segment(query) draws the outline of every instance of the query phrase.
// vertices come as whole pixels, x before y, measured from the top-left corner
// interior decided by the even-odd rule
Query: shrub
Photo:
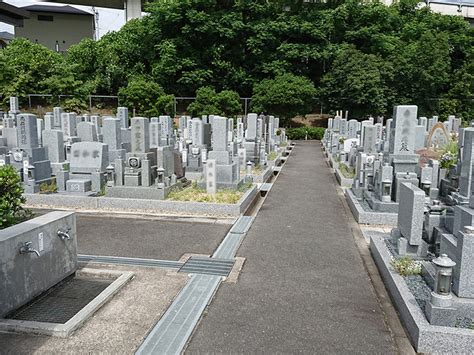
[[[321,127],[301,127],[297,128],[287,128],[285,132],[286,132],[287,137],[291,140],[304,140],[307,135],[307,139],[313,139],[320,140],[322,139],[324,135],[325,129]]]
[[[51,193],[56,193],[57,191],[57,185],[55,181],[50,182],[52,183],[41,183],[39,187],[40,189],[40,193],[46,194]]]
[[[18,174],[13,167],[9,165],[6,165],[0,168],[0,229],[6,228],[13,225],[30,218],[32,214],[30,210],[24,209],[22,206],[26,201],[22,194],[23,194],[23,189],[20,178]]]

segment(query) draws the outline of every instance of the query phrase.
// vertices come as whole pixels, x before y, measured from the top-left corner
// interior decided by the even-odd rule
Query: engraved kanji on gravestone
[[[408,119],[410,115],[410,114],[409,110],[405,110],[404,115],[407,119],[404,120],[402,124],[402,130],[401,135],[402,133],[401,142],[400,151],[409,151],[408,146],[408,136],[410,132],[411,125]]]

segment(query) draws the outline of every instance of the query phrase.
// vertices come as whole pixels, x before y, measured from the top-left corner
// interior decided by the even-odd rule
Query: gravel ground
[[[430,299],[431,290],[424,280],[422,276],[418,275],[411,275],[413,276],[408,276],[404,278],[407,285],[410,291],[414,296],[421,309],[424,311],[426,302]]]
[[[86,323],[67,338],[61,338],[46,336],[38,336],[31,334],[0,334],[0,355],[6,355],[39,354],[43,355],[56,354],[133,354],[149,331],[159,319],[188,280],[187,275],[164,269],[129,266],[105,265],[88,265],[88,268],[132,271],[136,276],[126,285],[108,302],[99,309]]]

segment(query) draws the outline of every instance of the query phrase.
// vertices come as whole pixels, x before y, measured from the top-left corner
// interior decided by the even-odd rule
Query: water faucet
[[[25,242],[23,246],[20,247],[19,253],[22,254],[31,253],[35,253],[39,258],[40,254],[36,249],[31,248],[31,246],[32,242],[30,241],[26,242]]]
[[[69,234],[70,229],[65,230],[67,231],[58,230],[57,234],[60,238],[60,239],[64,241],[65,240],[70,240],[71,238]]]

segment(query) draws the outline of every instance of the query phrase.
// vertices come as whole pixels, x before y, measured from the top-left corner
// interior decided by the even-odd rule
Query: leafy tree
[[[251,103],[253,110],[257,112],[268,112],[279,116],[283,119],[291,118],[299,114],[302,115],[311,112],[316,94],[316,90],[312,82],[307,78],[287,73],[276,77],[275,79],[267,79],[255,85]]]
[[[192,116],[208,115],[212,114],[216,115],[235,116],[242,111],[242,105],[238,93],[234,91],[226,90],[217,93],[212,87],[202,87],[196,91],[196,99],[192,103],[188,105],[187,110]]]
[[[394,75],[392,66],[377,56],[372,54],[366,54],[352,47],[347,47],[342,49],[338,52],[332,65],[333,69],[324,76],[321,83],[320,94],[327,104],[334,109],[343,108],[347,109],[356,116],[369,112],[375,114],[381,114],[387,112],[393,102],[393,93],[390,86]]]
[[[0,168],[0,230],[20,222],[32,216],[30,211],[21,206],[27,201],[23,196],[23,187],[21,183],[20,177],[12,165],[5,165]]]
[[[472,118],[474,109],[472,79],[472,69],[474,46],[474,30],[461,16],[447,16],[432,12],[428,7],[418,9],[418,0],[401,0],[388,7],[377,1],[354,0],[315,2],[280,0],[176,0],[150,2],[147,6],[147,16],[129,22],[119,31],[107,34],[98,41],[85,40],[70,48],[66,57],[18,38],[0,52],[0,98],[5,102],[9,95],[25,96],[29,92],[71,94],[81,101],[90,93],[114,95],[141,76],[158,85],[166,92],[179,96],[191,96],[200,88],[207,86],[215,89],[217,95],[230,89],[247,98],[260,83],[290,74],[308,79],[319,90],[316,94],[326,110],[347,109],[357,116],[380,113],[389,115],[393,104],[417,104],[422,115],[436,114],[441,109],[453,109],[465,119]],[[237,105],[225,108],[212,101],[195,110],[201,112],[221,109],[228,115],[234,114]],[[158,96],[149,105],[165,100],[169,107],[170,100]],[[294,114],[293,108],[289,107],[288,117]],[[368,65],[366,78],[363,65]],[[157,110],[151,106],[144,110]]]
[[[237,92],[229,90],[225,90],[218,93],[215,100],[217,105],[221,111],[223,115],[228,116],[234,117],[242,112],[242,103],[239,95]]]
[[[131,79],[126,87],[119,89],[119,95],[120,101],[126,106],[135,110],[135,114],[146,116],[157,116],[171,111],[173,100],[173,95],[166,95],[162,87],[155,82],[144,77],[139,76]]]
[[[65,62],[61,54],[51,51],[45,47],[22,38],[14,39],[5,49],[0,51],[0,65],[6,67],[6,80],[0,80],[0,91],[4,95],[3,99],[4,105],[10,96],[17,96],[24,99],[28,93],[63,94],[75,94],[81,83],[75,79],[69,67]]]
[[[196,97],[194,101],[188,105],[187,110],[189,114],[195,117],[202,115],[207,115],[214,114],[219,115],[220,111],[217,105],[215,100],[217,93],[213,88],[209,87],[202,87],[196,91]]]

